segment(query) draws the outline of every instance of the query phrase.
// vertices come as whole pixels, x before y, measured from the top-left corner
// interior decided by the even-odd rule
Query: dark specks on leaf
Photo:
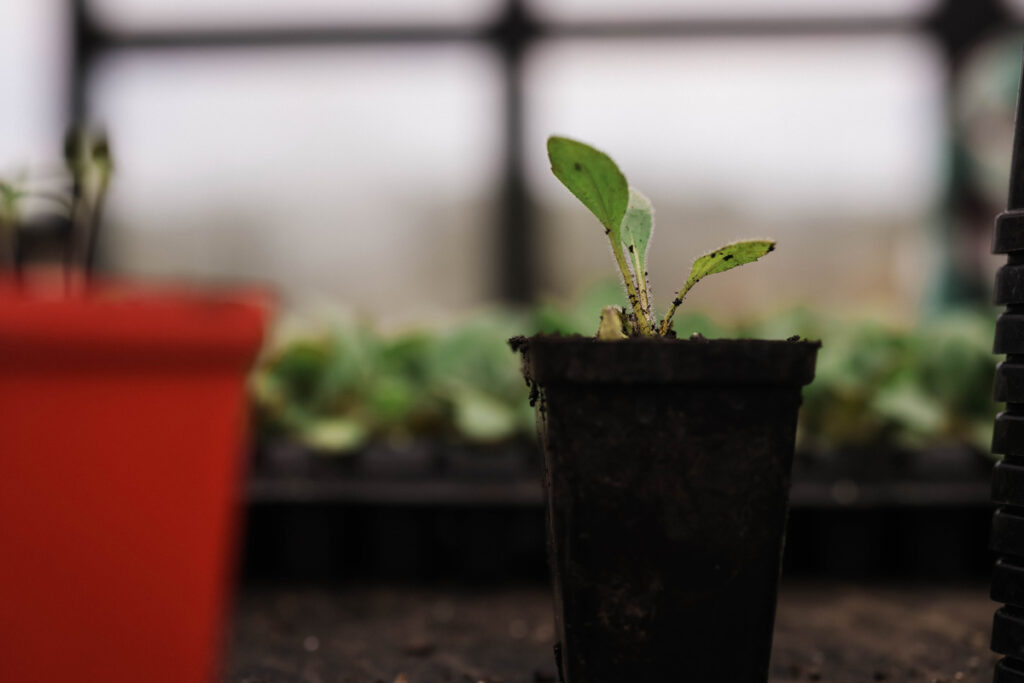
[[[767,250],[769,252],[770,252],[774,251],[775,247],[775,245],[774,243],[770,245],[769,246]]]
[[[581,164],[577,162],[575,162],[574,165],[574,170],[578,172],[582,170]]]
[[[673,303],[674,306],[679,306],[682,302],[682,300],[678,298],[675,298],[672,303]]]
[[[731,254],[729,254],[723,257],[723,261],[728,261],[735,257]]]

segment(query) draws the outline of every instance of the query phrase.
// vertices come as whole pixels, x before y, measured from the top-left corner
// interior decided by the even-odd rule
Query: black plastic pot
[[[991,587],[991,599],[1005,604],[994,616],[991,649],[1006,656],[996,667],[994,679],[996,683],[1024,683],[1024,354],[1024,214],[1024,102],[1019,94],[1007,210],[996,218],[993,253],[1008,255],[1007,263],[996,276],[995,303],[1008,306],[996,324],[994,353],[1007,355],[1006,360],[997,367],[995,383],[995,399],[1007,403],[1006,411],[997,415],[992,446],[993,453],[1004,456],[1004,460],[994,467],[992,482],[992,502],[999,506],[993,515],[990,547],[1000,555],[994,570]]]
[[[1024,411],[1020,408],[1024,399],[1024,387],[1019,386],[1016,377],[1024,370],[1024,366],[1012,357],[998,367],[996,378],[996,399],[1007,402],[1007,410],[997,416],[993,440],[993,452],[1005,456],[993,469],[991,494],[992,502],[998,507],[993,515],[989,547],[1000,556],[993,571],[991,585],[991,598],[1006,605],[995,613],[991,644],[992,650],[1007,656],[996,668],[994,680],[998,683],[1024,682],[1024,575]],[[1024,346],[1009,344],[997,334],[996,352],[1019,353],[1024,350]]]
[[[790,341],[633,339],[617,342],[540,336],[512,341],[524,358],[524,375],[534,388],[545,455],[549,558],[553,575],[559,664],[565,683],[680,682],[764,683],[767,679],[796,424],[801,388],[812,380],[819,343]]]
[[[998,662],[995,668],[995,683],[1024,683],[1024,669],[1020,668],[1020,662],[1007,658]]]

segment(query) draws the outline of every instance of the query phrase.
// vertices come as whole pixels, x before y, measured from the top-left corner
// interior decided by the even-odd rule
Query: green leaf
[[[25,192],[12,184],[0,181],[0,202],[6,207],[14,207],[16,203],[26,196]]]
[[[761,257],[774,250],[776,242],[769,240],[752,240],[728,244],[700,257],[694,262],[688,282],[695,283],[707,275],[723,272],[742,265],[756,261]]]
[[[472,442],[495,442],[510,438],[518,431],[519,421],[516,410],[516,405],[500,398],[467,385],[456,387],[451,397],[454,409],[454,421],[459,434]]]
[[[341,454],[353,451],[363,446],[369,438],[369,432],[358,420],[344,417],[330,417],[316,420],[305,426],[297,434],[299,441],[311,449],[331,453]]]
[[[638,281],[642,281],[646,267],[646,254],[653,227],[653,209],[651,203],[644,195],[632,188],[629,188],[629,197],[626,211],[621,222],[621,239],[624,246],[639,265],[639,270],[636,274]]]
[[[553,136],[548,139],[547,147],[553,173],[601,222],[613,239],[613,244],[618,244],[621,224],[629,199],[628,183],[615,163],[608,155],[585,144],[568,138]]]
[[[776,243],[771,240],[752,240],[732,243],[725,245],[714,251],[699,257],[693,264],[690,275],[683,287],[677,294],[663,320],[659,329],[660,335],[666,335],[672,328],[672,319],[677,308],[694,285],[708,275],[723,272],[744,264],[755,261],[774,249]]]

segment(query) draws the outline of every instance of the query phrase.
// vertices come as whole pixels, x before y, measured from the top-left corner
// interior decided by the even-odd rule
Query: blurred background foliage
[[[284,334],[253,375],[252,390],[264,436],[292,438],[315,451],[327,454],[353,453],[373,441],[398,441],[428,438],[482,445],[535,437],[533,412],[519,369],[519,358],[508,348],[507,339],[525,331],[593,335],[602,305],[622,299],[620,286],[612,281],[587,290],[573,305],[544,304],[529,310],[490,310],[438,331],[419,330],[384,335],[367,322],[339,316],[332,322]],[[809,453],[867,447],[910,449],[959,445],[987,453],[996,406],[990,398],[995,359],[990,350],[995,314],[990,310],[953,309],[903,328],[866,316],[841,316],[795,309],[759,319],[723,324],[702,313],[682,312],[675,327],[680,334],[699,333],[707,337],[751,337],[783,339],[794,335],[827,341],[820,353],[816,381],[805,389],[799,448]]]

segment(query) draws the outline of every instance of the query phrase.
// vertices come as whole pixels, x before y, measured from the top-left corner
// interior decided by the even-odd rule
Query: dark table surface
[[[547,683],[556,680],[552,652],[553,630],[549,592],[544,586],[481,589],[402,587],[276,587],[245,588],[238,606],[225,683]],[[927,683],[990,682],[996,656],[987,650],[991,616],[997,606],[988,601],[986,585],[861,586],[837,584],[787,584],[781,590],[774,645],[772,682],[811,681],[846,683],[873,681],[909,681]],[[681,662],[680,680],[685,680],[685,663]]]

